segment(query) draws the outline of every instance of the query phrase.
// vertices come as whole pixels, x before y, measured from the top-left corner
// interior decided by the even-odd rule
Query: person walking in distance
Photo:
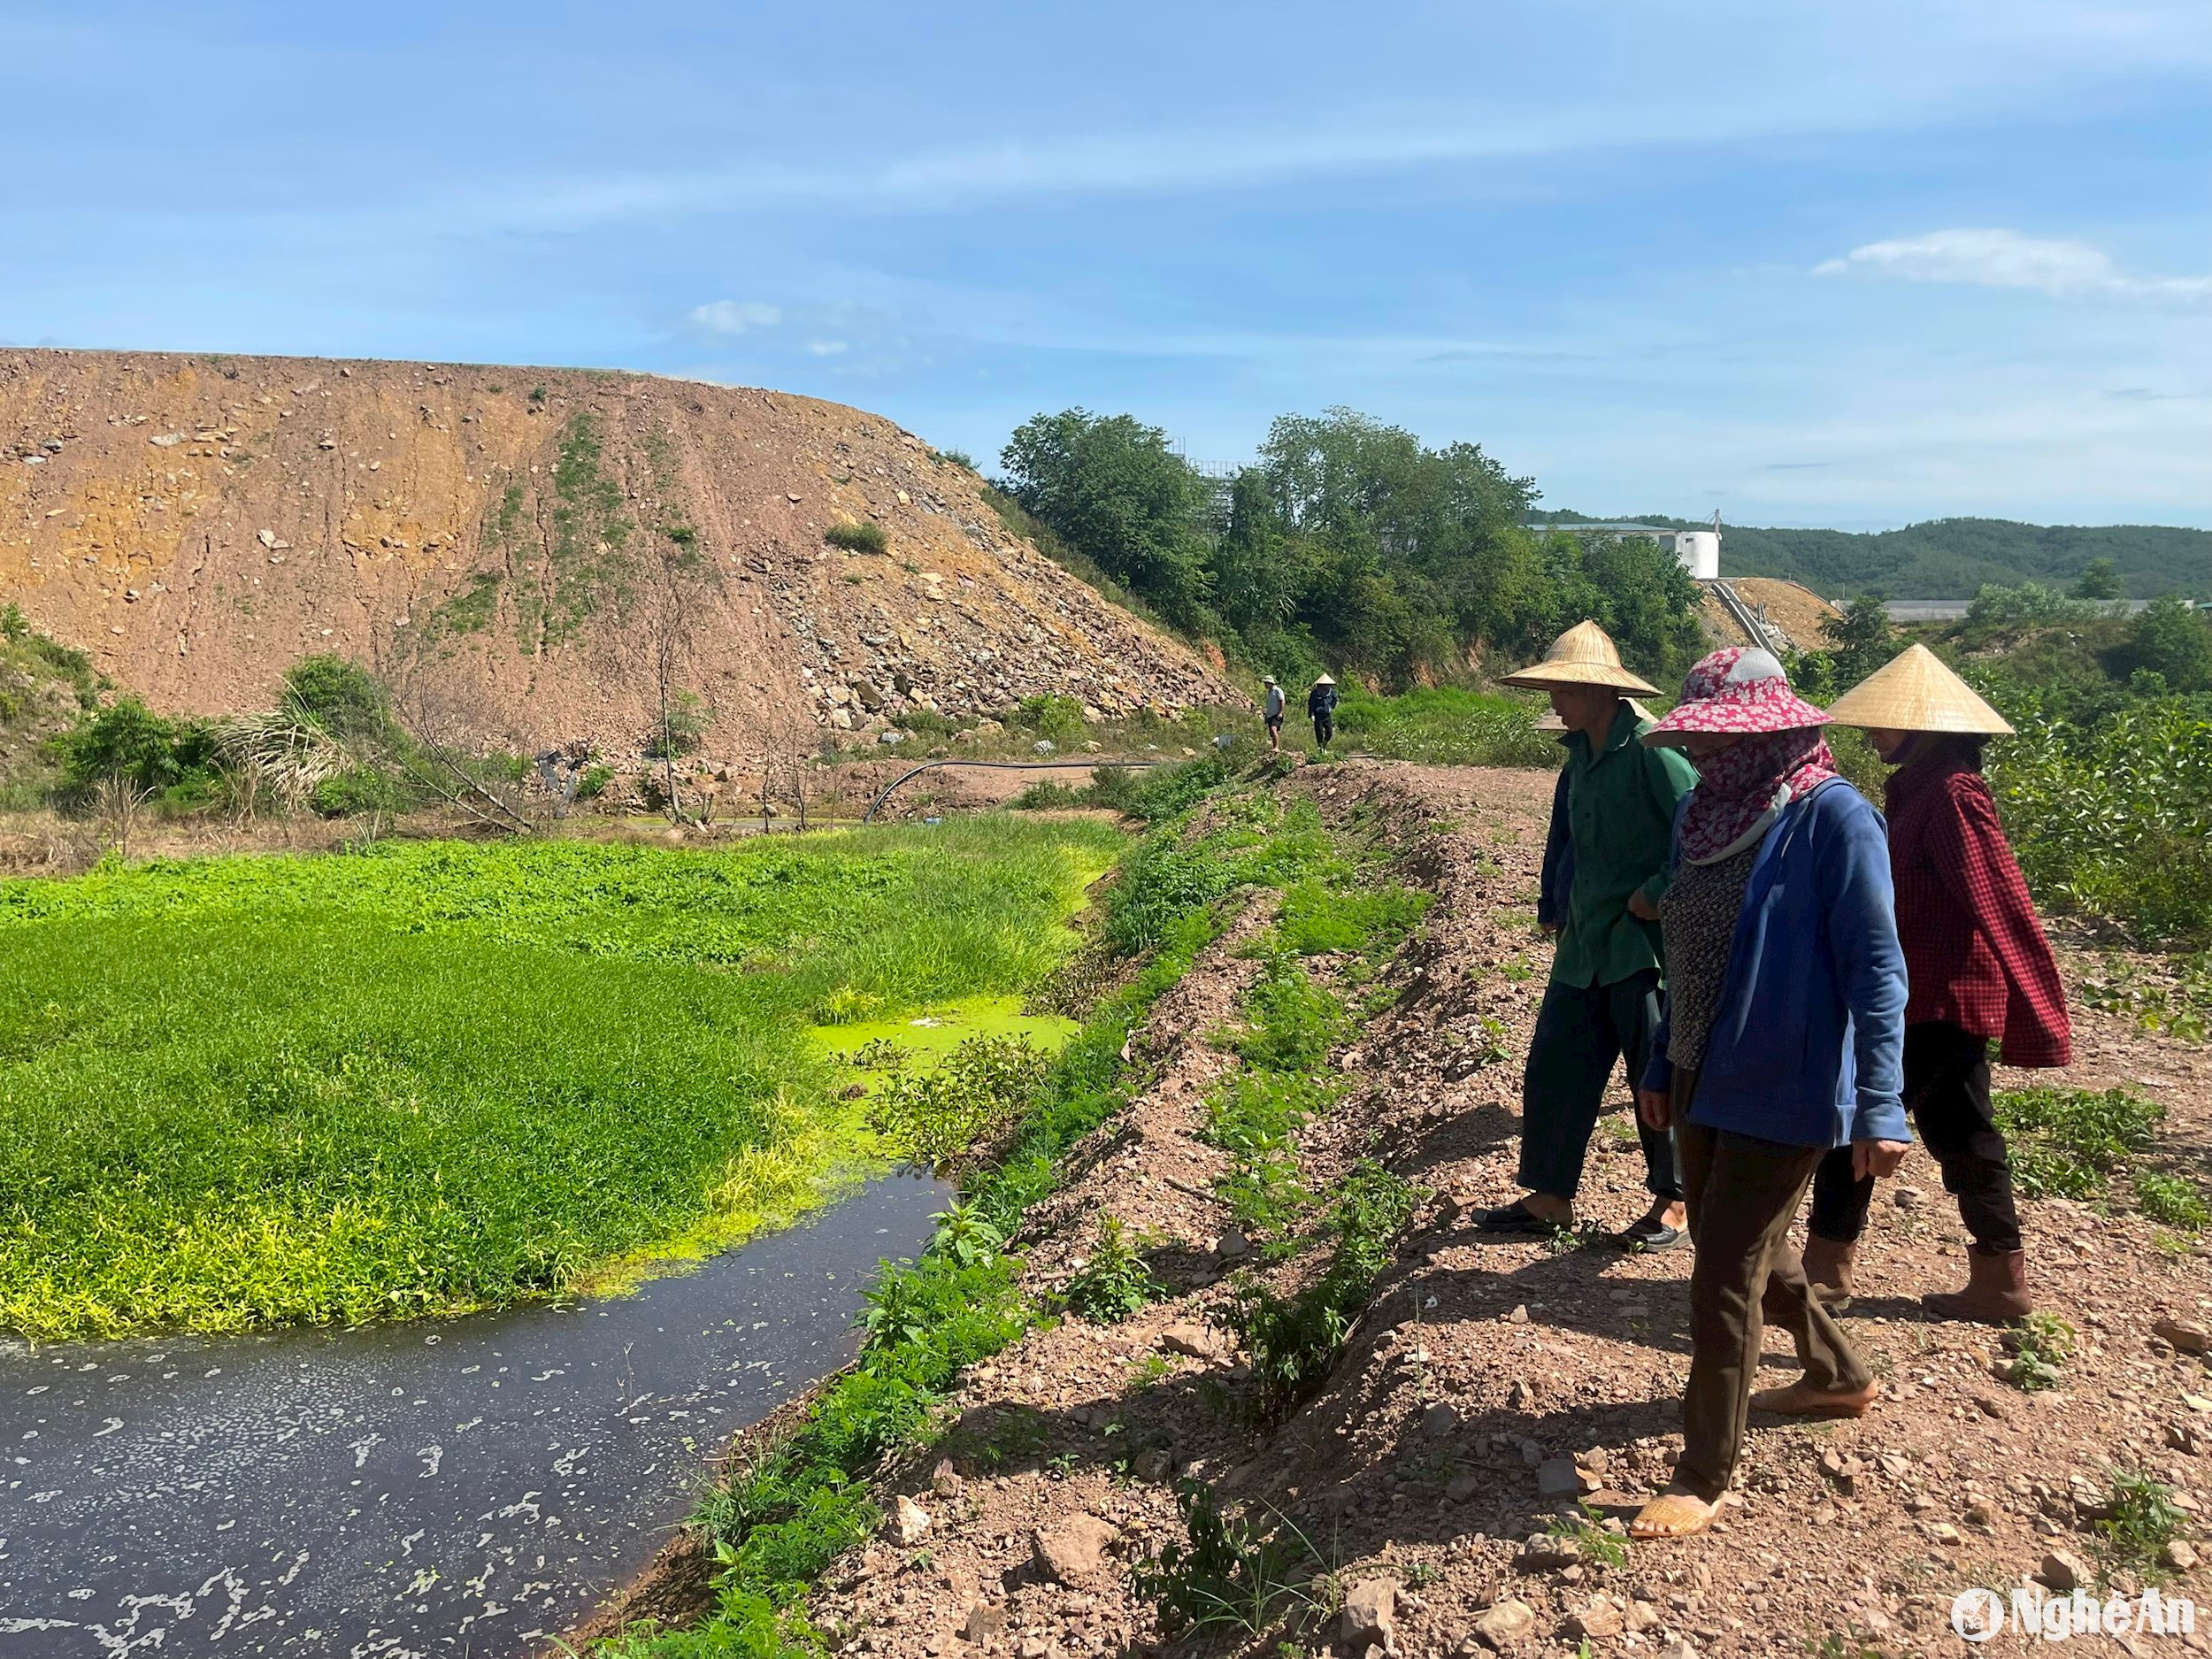
[[[1690,764],[1677,750],[1647,749],[1635,741],[1651,723],[1628,696],[1654,688],[1624,667],[1614,642],[1594,622],[1586,620],[1559,637],[1540,664],[1504,678],[1504,684],[1545,688],[1565,730],[1566,760],[1555,794],[1539,917],[1558,941],[1524,1073],[1522,1140],[1517,1178],[1525,1196],[1484,1213],[1478,1225],[1486,1233],[1544,1235],[1575,1224],[1575,1202],[1591,1137],[1614,1069],[1624,1059],[1631,1087],[1643,1073],[1658,1018],[1661,981],[1657,902],[1665,890],[1668,847],[1676,807],[1695,781]],[[1685,1219],[1674,1150],[1666,1132],[1639,1129],[1652,1205],[1616,1239],[1626,1248],[1660,1250],[1681,1241]]]
[[[1923,1296],[1923,1304],[1938,1317],[2005,1324],[2032,1311],[2020,1223],[2012,1192],[2008,1148],[1993,1115],[1988,1045],[1996,1042],[2003,1064],[2029,1069],[2069,1064],[2071,1033],[2062,980],[1980,768],[1985,740],[2012,733],[2009,725],[1925,646],[1916,644],[1835,703],[1830,721],[1861,727],[1893,772],[1886,785],[1889,852],[1909,990],[1903,1041],[1903,1098],[1971,1237],[1965,1289]],[[1835,1306],[1847,1305],[1873,1185],[1839,1150],[1819,1167],[1803,1263],[1808,1280]]]
[[[1793,693],[1778,662],[1763,649],[1726,648],[1692,668],[1679,703],[1642,741],[1687,749],[1701,774],[1675,825],[1673,879],[1661,902],[1668,987],[1666,1013],[1637,1097],[1643,1123],[1676,1133],[1695,1255],[1690,1283],[1692,1362],[1683,1403],[1684,1446],[1671,1482],[1630,1524],[1637,1539],[1680,1538],[1706,1531],[1736,1469],[1749,1409],[1806,1416],[1863,1416],[1876,1397],[1878,1384],[1828,1309],[1811,1294],[1786,1233],[1816,1171],[1832,1146],[1847,1145],[1859,1174],[1890,1172],[1908,1144],[1900,1071],[1906,989],[1881,818],[1836,771],[1820,727],[1825,716]],[[1754,1392],[1766,1319],[1791,1332],[1805,1376],[1786,1386]]]
[[[1272,673],[1263,677],[1263,718],[1271,751],[1279,751],[1281,728],[1284,722],[1286,706],[1286,694]]]
[[[1317,747],[1326,749],[1333,737],[1333,718],[1338,702],[1337,686],[1333,677],[1325,672],[1317,679],[1309,693],[1308,713],[1312,725]]]

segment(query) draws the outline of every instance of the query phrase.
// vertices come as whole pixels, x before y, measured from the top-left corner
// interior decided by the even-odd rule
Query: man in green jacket
[[[1642,1075],[1659,1018],[1662,954],[1657,902],[1664,890],[1676,806],[1696,784],[1695,772],[1678,749],[1647,748],[1635,740],[1652,724],[1629,695],[1655,689],[1624,667],[1613,640],[1587,619],[1559,637],[1540,664],[1503,679],[1506,684],[1545,688],[1565,728],[1566,763],[1555,803],[1540,919],[1557,935],[1555,959],[1525,1071],[1519,1201],[1486,1212],[1479,1224],[1486,1232],[1544,1234],[1575,1224],[1574,1199],[1608,1080],[1624,1058],[1631,1085]],[[1670,1135],[1638,1126],[1653,1203],[1616,1239],[1627,1248],[1666,1248],[1686,1237],[1682,1190]]]

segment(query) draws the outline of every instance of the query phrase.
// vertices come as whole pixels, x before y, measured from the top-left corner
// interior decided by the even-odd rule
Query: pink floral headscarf
[[[1685,680],[1681,703],[1661,725],[1671,731],[1744,732],[1741,741],[1698,762],[1699,781],[1680,823],[1682,856],[1689,864],[1711,864],[1755,842],[1786,805],[1838,773],[1818,720],[1825,717],[1793,691],[1778,662],[1767,652],[1732,646],[1711,653],[1696,664]]]

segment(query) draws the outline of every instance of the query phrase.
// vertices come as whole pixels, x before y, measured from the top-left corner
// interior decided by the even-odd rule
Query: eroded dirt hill
[[[0,591],[46,634],[91,651],[101,671],[163,710],[219,713],[267,707],[288,664],[325,650],[369,664],[477,739],[525,749],[585,738],[617,755],[637,751],[649,724],[666,560],[689,549],[675,679],[712,710],[710,752],[734,755],[809,748],[829,730],[864,730],[917,704],[949,714],[999,710],[1032,694],[1062,693],[1103,716],[1242,700],[1194,653],[1128,615],[1001,526],[972,474],[879,416],[804,397],[625,373],[376,362],[21,350],[0,352]],[[841,551],[823,536],[837,524],[880,526],[887,552]]]

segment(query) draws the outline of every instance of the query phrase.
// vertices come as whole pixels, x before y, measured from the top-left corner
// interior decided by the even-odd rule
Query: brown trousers
[[[1826,1148],[1790,1145],[1694,1125],[1686,1118],[1696,1076],[1677,1070],[1673,1091],[1674,1125],[1694,1256],[1691,1290],[1693,1361],[1684,1401],[1685,1448],[1675,1471],[1676,1482],[1711,1503],[1727,1489],[1739,1457],[1768,1321],[1789,1331],[1809,1380],[1821,1389],[1863,1389],[1872,1377],[1827,1309],[1809,1294],[1797,1252],[1788,1247],[1787,1231]]]

